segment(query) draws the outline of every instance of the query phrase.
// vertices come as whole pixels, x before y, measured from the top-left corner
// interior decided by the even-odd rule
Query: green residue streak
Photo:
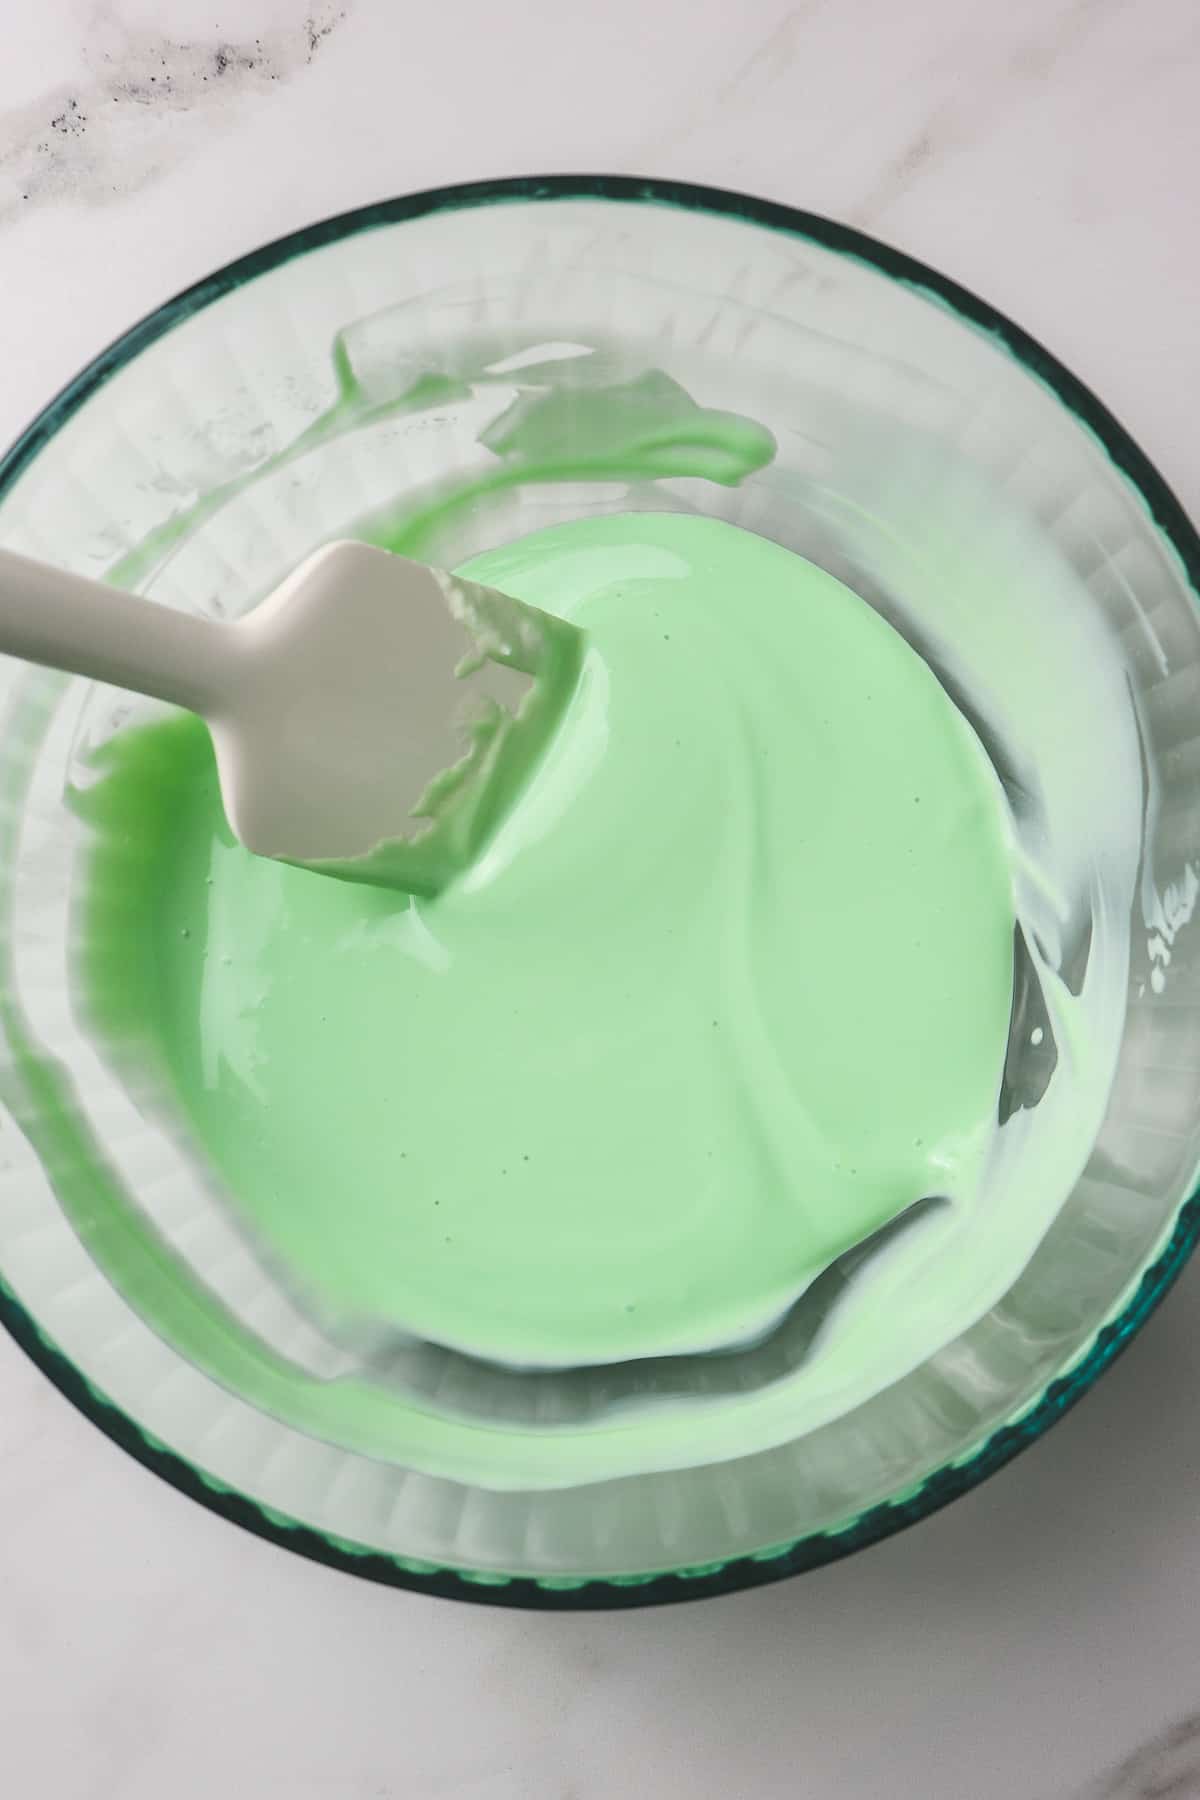
[[[630,483],[693,476],[731,487],[774,460],[776,444],[769,430],[744,416],[699,405],[678,383],[658,369],[582,387],[571,383],[573,367],[552,362],[528,372],[518,398],[484,430],[479,441],[495,454],[497,464],[477,479],[450,478],[361,521],[355,535],[414,558],[430,560],[439,535],[460,516],[526,484],[607,480]],[[458,378],[435,370],[423,371],[397,391],[376,392],[357,377],[342,336],[334,343],[333,362],[338,391],[334,403],[291,442],[253,469],[213,488],[159,526],[110,570],[107,578],[117,586],[140,586],[170,551],[254,483],[261,482],[345,434],[387,419],[422,413],[465,396],[473,380],[485,381],[486,369]]]

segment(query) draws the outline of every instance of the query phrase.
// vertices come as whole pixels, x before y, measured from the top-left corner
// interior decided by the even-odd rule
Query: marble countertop
[[[77,1415],[6,1337],[0,1346],[0,1786],[41,1800],[201,1800],[228,1791],[256,1800],[746,1800],[1013,1800],[1135,1800],[1200,1795],[1200,1260],[1121,1362],[1040,1446],[945,1513],[853,1560],[790,1583],[699,1605],[619,1615],[531,1616],[433,1601],[356,1582],[244,1535],[155,1480]],[[653,173],[745,189],[851,220],[928,260],[1016,316],[1098,390],[1156,461],[1193,515],[1200,513],[1200,431],[1196,430],[1200,11],[1193,0],[742,0],[577,0],[454,0],[420,10],[378,0],[45,0],[6,12],[0,78],[0,438],[7,442],[63,380],[134,317],[222,261],[323,214],[413,188],[476,176],[561,168]]]

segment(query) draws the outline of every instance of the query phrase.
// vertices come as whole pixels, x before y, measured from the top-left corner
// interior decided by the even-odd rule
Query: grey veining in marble
[[[1052,80],[1055,71],[1098,27],[1106,12],[1130,4],[1130,0],[1075,0],[1071,6],[1046,8],[1029,32],[1013,39],[991,70],[985,92],[965,90],[949,57],[938,71],[937,98],[911,134],[885,161],[878,178],[852,212],[852,222],[868,228],[914,185],[936,159],[944,159],[988,133],[998,116],[1021,105],[1025,91],[1042,87]]]
[[[1200,1711],[1195,1711],[1177,1720],[1134,1749],[1116,1768],[1086,1788],[1079,1800],[1189,1800],[1200,1793]]]
[[[131,23],[106,10],[98,12],[83,45],[86,73],[80,81],[60,83],[24,104],[0,112],[0,225],[20,209],[58,201],[102,205],[125,199],[164,175],[222,115],[253,102],[269,105],[274,84],[287,83],[308,66],[348,15],[344,6],[319,8],[285,24],[250,34],[183,37],[157,27]]]

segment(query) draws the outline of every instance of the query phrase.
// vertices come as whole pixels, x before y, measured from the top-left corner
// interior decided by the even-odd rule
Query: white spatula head
[[[234,650],[224,694],[208,711],[228,819],[236,835],[253,851],[345,877],[432,895],[470,863],[512,803],[560,722],[579,675],[583,634],[574,627],[504,595],[364,544],[340,541],[316,552],[250,614],[229,629]]]
[[[338,542],[317,551],[248,616],[229,624],[184,613],[0,548],[0,651],[125,687],[199,712],[210,722],[229,824],[250,850],[348,878],[435,894],[474,859],[540,759],[576,688],[584,635],[573,626],[496,592],[357,542]]]

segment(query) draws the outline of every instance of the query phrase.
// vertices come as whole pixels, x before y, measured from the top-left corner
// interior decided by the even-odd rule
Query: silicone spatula
[[[342,540],[317,550],[248,614],[231,623],[195,616],[6,551],[0,551],[0,652],[130,689],[199,713],[211,729],[226,816],[234,833],[251,851],[344,877],[434,895],[473,860],[538,763],[575,689],[584,635],[577,628],[500,593],[373,547]]]

